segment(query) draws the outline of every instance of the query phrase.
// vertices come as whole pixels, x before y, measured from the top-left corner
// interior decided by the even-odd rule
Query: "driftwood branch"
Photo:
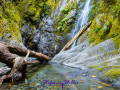
[[[5,75],[0,78],[0,87],[2,85],[3,81],[10,80],[11,79],[11,75],[9,74],[10,75]]]
[[[0,85],[2,85],[2,82],[8,80],[10,80],[11,82],[12,77],[10,71],[11,73],[11,68],[7,67],[3,67],[1,68],[0,69]],[[37,61],[29,60],[30,61],[26,61],[24,62],[28,65],[33,64],[37,64],[41,62]],[[21,77],[16,76],[19,78]],[[24,69],[24,71],[25,71],[25,70]],[[17,75],[17,74],[16,73],[16,75]]]
[[[32,64],[36,64],[41,63],[39,61],[35,60],[36,61],[30,60],[29,61],[25,61],[25,62],[27,65]]]
[[[0,76],[6,75],[10,73],[11,69],[12,68],[7,67],[4,67],[0,68]]]
[[[89,28],[92,23],[93,22],[89,22],[86,26],[75,35],[64,47],[61,51],[65,51],[66,50],[73,44],[76,39],[80,37],[85,30],[87,30],[87,28]]]
[[[4,42],[1,42],[0,40],[0,62],[4,63],[11,68],[11,71],[9,71],[9,69],[4,67],[0,74],[0,83],[3,84],[1,83],[5,80],[11,79],[13,83],[14,81],[15,83],[22,79],[24,79],[26,74],[26,70],[27,64],[35,64],[39,62],[37,61],[29,61],[25,60],[29,57],[28,56],[32,57],[36,57],[39,61],[40,62],[49,61],[51,58],[43,54],[33,51],[28,50],[14,45],[8,44]],[[27,56],[24,58],[20,57],[22,56]],[[7,73],[10,72],[9,74]],[[7,74],[9,75],[6,75]]]

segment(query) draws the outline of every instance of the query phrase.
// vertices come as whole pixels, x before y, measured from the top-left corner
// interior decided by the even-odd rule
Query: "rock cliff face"
[[[64,36],[65,37],[67,38],[67,34],[71,31],[70,30],[73,26],[77,14],[78,4],[82,3],[84,0],[60,0],[55,0],[57,1],[51,0],[44,1],[32,0],[23,0],[19,1],[9,0],[5,1],[4,0],[0,1],[0,18],[1,22],[0,35],[0,40],[2,40],[6,42],[8,42],[19,45],[23,47],[25,46],[26,47],[33,50],[41,52],[50,56],[54,56],[57,52],[58,53],[61,48],[59,47],[63,47],[67,41],[67,39],[63,41],[62,41]],[[63,42],[65,43],[61,44],[59,43]]]
[[[23,33],[22,34],[23,42],[25,45],[25,46],[29,48],[43,53],[50,56],[53,56],[60,51],[61,47],[63,47],[67,41],[67,39],[65,40],[63,40],[63,36],[67,38],[67,35],[70,31],[70,27],[74,24],[77,13],[77,5],[78,5],[77,1],[73,2],[73,0],[69,1],[65,0],[64,1],[60,0],[55,2],[54,3],[56,4],[52,6],[55,7],[50,10],[52,11],[48,11],[48,14],[43,17],[39,19],[39,23],[37,23],[36,27],[32,28],[30,27],[31,25],[24,24],[24,25],[22,29]],[[28,29],[29,27],[29,30],[25,30]],[[72,6],[69,5],[71,4]],[[60,43],[62,42],[63,44]]]

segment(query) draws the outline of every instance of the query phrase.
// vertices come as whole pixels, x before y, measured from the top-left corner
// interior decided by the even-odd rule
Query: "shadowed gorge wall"
[[[63,42],[64,43],[63,38],[62,36],[66,36],[70,31],[70,30],[73,26],[77,12],[78,4],[80,1],[79,2],[71,0],[65,0],[67,1],[59,0],[55,0],[57,1],[51,0],[2,0],[0,3],[0,18],[1,22],[0,33],[0,39],[6,42],[8,42],[22,46],[24,46],[24,44],[27,48],[41,52],[50,56],[54,56],[58,51],[59,53],[60,47],[61,47],[60,42]],[[67,42],[67,38],[65,41],[65,43]],[[65,44],[63,44],[62,48],[65,45]],[[82,2],[85,0],[81,1]]]

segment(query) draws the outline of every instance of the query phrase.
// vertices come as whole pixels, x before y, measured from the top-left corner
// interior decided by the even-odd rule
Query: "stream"
[[[77,21],[76,20],[75,25],[73,29],[72,28],[72,33],[71,38],[74,37],[75,33],[76,35],[79,30],[80,30],[87,24],[88,20],[88,16],[91,10],[92,6],[90,6],[90,4],[91,0],[86,0],[85,4],[83,9],[78,12]],[[71,48],[72,48],[76,46],[76,41],[72,44]]]
[[[14,86],[10,84],[4,83],[0,88],[1,89],[3,90],[5,87],[5,90],[7,89],[16,90],[118,90],[118,88],[110,85],[110,84],[105,83],[100,81],[97,77],[97,75],[95,78],[95,75],[89,75],[83,71],[79,69],[75,68],[73,68],[57,64],[48,64],[46,65],[38,65],[30,66],[27,68],[31,68],[27,74],[27,75],[26,79],[19,84]],[[10,87],[11,85],[11,89]]]

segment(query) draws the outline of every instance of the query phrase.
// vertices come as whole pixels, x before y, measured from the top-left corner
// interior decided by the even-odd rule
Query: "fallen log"
[[[0,76],[6,75],[10,73],[11,69],[12,68],[7,67],[4,67],[0,68]]]
[[[12,79],[11,78],[11,75],[9,74],[10,75],[5,75],[0,78],[0,87],[2,85],[3,81],[8,80]]]
[[[26,56],[29,51],[29,55],[30,57],[34,57],[38,58],[39,61],[49,61],[51,58],[43,54],[33,51],[26,49],[13,45],[9,44],[8,47],[8,48],[10,52],[11,53],[18,54],[16,55],[22,56]]]
[[[11,68],[7,67],[4,67],[0,68],[0,85],[2,85],[2,82],[8,80],[10,80],[12,77],[10,72],[11,70]],[[26,61],[24,62],[28,65],[33,64],[37,64],[41,62],[37,61],[29,60],[31,61]],[[17,73],[16,75],[19,79],[20,77],[17,76]],[[13,79],[12,81],[14,82]]]
[[[91,20],[87,25],[74,36],[64,47],[60,52],[67,50],[74,42],[76,39],[80,37],[85,30],[87,30],[87,28],[89,28],[92,23]]]
[[[12,68],[10,74],[6,76],[7,75],[0,77],[1,82],[7,79],[11,78],[12,82],[16,82],[15,83],[22,79],[24,79],[26,74],[26,70],[27,64],[35,63],[39,63],[38,62],[32,61],[26,61],[26,60],[28,56],[33,57],[34,57],[38,58],[39,62],[49,61],[51,58],[43,54],[33,51],[28,50],[14,45],[8,44],[4,42],[0,41],[0,62],[4,63],[11,68]],[[26,56],[25,59],[20,56]]]
[[[9,76],[10,79],[10,75],[6,75],[10,73],[11,69],[11,68],[4,66],[6,67],[1,67],[0,70],[0,86],[2,84],[3,80],[7,80]]]
[[[24,62],[28,65],[33,64],[37,64],[41,62],[37,61],[29,60],[31,61],[26,61]]]

